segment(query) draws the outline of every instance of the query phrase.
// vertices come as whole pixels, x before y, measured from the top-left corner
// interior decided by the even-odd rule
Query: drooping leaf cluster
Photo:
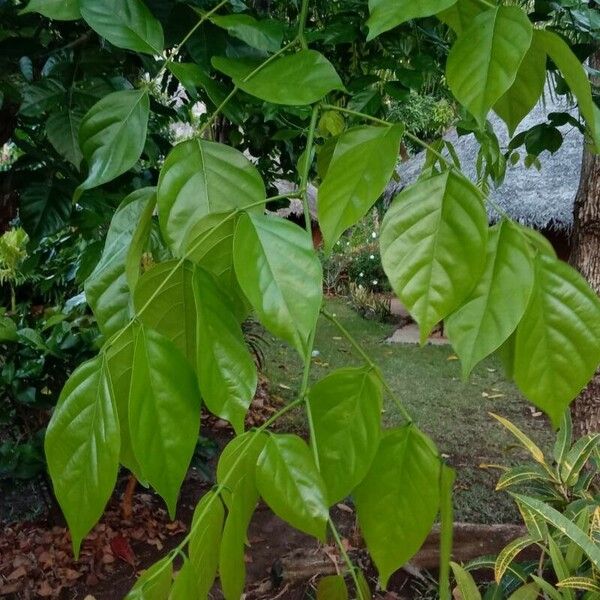
[[[55,491],[70,527],[76,552],[110,497],[121,463],[163,496],[171,515],[197,440],[201,405],[234,425],[237,435],[220,456],[215,489],[198,504],[190,532],[179,548],[187,560],[172,583],[172,554],[144,573],[129,597],[205,597],[217,573],[226,598],[234,600],[244,592],[246,531],[259,497],[291,525],[322,540],[335,526],[328,515],[331,505],[351,494],[356,505],[359,524],[384,586],[392,573],[418,550],[439,513],[444,533],[442,592],[448,575],[451,472],[445,467],[433,442],[407,417],[405,425],[384,431],[381,416],[386,381],[353,339],[365,366],[337,370],[308,389],[313,339],[322,302],[322,272],[309,230],[265,212],[266,182],[248,156],[227,144],[203,137],[216,118],[230,117],[239,93],[270,105],[288,106],[311,115],[298,189],[289,194],[302,197],[306,207],[315,132],[320,117],[334,112],[340,130],[319,153],[318,215],[328,249],[371,208],[393,174],[405,128],[370,115],[347,103],[347,84],[324,53],[311,47],[305,30],[308,2],[303,2],[297,31],[285,33],[246,14],[224,14],[225,1],[199,14],[186,43],[207,23],[227,31],[261,53],[218,55],[189,64],[176,61],[180,46],[167,43],[167,31],[142,0],[128,1],[126,10],[115,10],[115,1],[82,0],[69,4],[97,34],[121,49],[156,57],[161,78],[166,70],[210,94],[215,80],[203,78],[202,65],[217,69],[226,90],[198,135],[171,148],[162,164],[157,185],[144,187],[125,198],[112,220],[102,258],[86,282],[86,294],[106,340],[98,356],[80,366],[67,382],[48,429],[46,451]],[[485,194],[445,156],[429,147],[430,158],[419,180],[395,197],[381,227],[382,263],[395,291],[420,326],[423,341],[442,319],[467,374],[481,359],[498,350],[526,398],[546,411],[555,424],[600,363],[600,302],[575,271],[557,259],[545,238],[507,219],[489,227]],[[493,108],[513,129],[537,101],[542,91],[535,76],[551,58],[577,98],[593,144],[599,145],[598,115],[583,66],[559,36],[533,24],[523,9],[476,0],[409,2],[370,0],[369,39],[414,19],[438,17],[456,32],[445,69],[449,87],[480,129]],[[151,85],[113,91],[94,104],[82,118],[78,142],[86,166],[74,194],[77,199],[129,172],[143,155],[152,114]],[[295,348],[306,362],[299,398],[256,430],[244,432],[244,418],[256,386],[256,369],[242,335],[241,322],[252,310],[266,329]],[[291,407],[304,406],[311,434],[308,443],[296,435],[272,432],[270,426]],[[142,272],[142,255],[156,226],[167,248],[166,256]],[[64,2],[44,4],[44,16],[65,18]],[[358,597],[367,598],[359,572],[350,568]],[[338,588],[346,584],[338,580],[323,585]]]

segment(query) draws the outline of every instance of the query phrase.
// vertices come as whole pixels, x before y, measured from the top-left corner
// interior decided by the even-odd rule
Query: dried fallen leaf
[[[135,566],[135,555],[127,539],[120,535],[117,535],[111,539],[110,543],[110,547],[115,556],[125,562],[131,565],[131,566]]]
[[[6,578],[9,581],[14,581],[26,576],[28,574],[27,573],[26,569],[22,566],[21,566],[11,572]]]

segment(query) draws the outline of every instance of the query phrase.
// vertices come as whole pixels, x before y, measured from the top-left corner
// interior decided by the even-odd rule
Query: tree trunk
[[[574,225],[572,237],[571,264],[584,276],[596,293],[600,295],[600,155],[594,155],[588,149],[584,148],[579,187],[575,200],[574,213]],[[570,407],[575,431],[578,436],[600,431],[600,368],[592,380]],[[590,67],[600,69],[600,52],[596,52],[590,59]]]

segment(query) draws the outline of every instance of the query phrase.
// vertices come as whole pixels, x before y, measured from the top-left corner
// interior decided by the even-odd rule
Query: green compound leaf
[[[266,328],[292,345],[303,356],[310,332],[316,324],[322,300],[322,273],[320,261],[314,251],[311,237],[300,227],[281,218],[250,214],[244,214],[239,218],[234,237],[234,266],[240,286]]]
[[[231,490],[236,488],[240,480],[244,478],[247,486],[251,488],[256,500],[258,500],[258,492],[256,488],[255,475],[258,458],[268,439],[266,434],[250,431],[234,437],[226,446],[221,454],[217,467],[217,482],[224,487],[222,498],[229,509],[230,505]]]
[[[96,187],[111,181],[134,166],[140,157],[145,145],[149,113],[149,98],[146,90],[126,90],[110,93],[93,106],[83,118],[79,130],[79,142],[83,156],[89,168],[87,179],[76,189],[75,200],[79,197],[83,191]]]
[[[172,341],[175,345],[195,368],[197,347],[196,337],[197,333],[197,319],[192,280],[193,276],[193,267],[190,263],[171,260],[157,264],[143,274],[139,279],[134,292],[134,307],[142,323],[153,329]]]
[[[261,61],[249,59],[232,59],[224,57],[213,57],[212,63],[215,68],[231,78],[236,86],[249,94],[271,103],[287,105],[307,105],[318,101],[331,91],[344,89],[342,82],[331,63],[321,54],[314,50],[302,50],[293,54],[279,58],[257,71]]]
[[[567,264],[549,256],[538,255],[536,259],[535,272],[536,279],[529,305],[517,330],[515,353],[514,376],[516,383],[529,400],[548,414],[556,428],[559,424],[565,409],[592,377],[600,361],[600,301],[580,274]]]
[[[75,556],[78,557],[81,541],[98,521],[113,491],[118,471],[120,442],[118,417],[104,357],[100,355],[76,368],[64,387],[48,427],[45,440],[45,450],[49,471],[54,487],[54,491],[70,529]]]
[[[380,380],[371,368],[343,368],[335,371],[314,385],[309,393],[309,405],[314,425],[315,441],[318,450],[320,471],[327,488],[328,504],[332,505],[342,500],[360,483],[367,473],[378,448],[380,436],[380,423],[382,403],[382,392]]]
[[[368,41],[373,39],[382,33],[391,29],[409,20],[431,16],[451,7],[457,0],[420,0],[417,2],[413,0],[369,0],[369,8],[370,16],[367,22],[369,28]]]
[[[141,0],[128,0],[124,2],[120,0],[79,0],[81,15],[91,28],[115,46],[138,52],[154,55],[162,54],[164,47],[164,40],[162,28],[159,22]]]
[[[318,191],[318,215],[325,242],[325,249],[329,252],[344,231],[355,224],[366,214],[383,192],[393,173],[398,159],[400,142],[404,128],[401,124],[390,127],[356,127],[342,134],[337,143],[325,177]]]
[[[193,572],[195,593],[194,598],[198,600],[207,600],[208,594],[212,588],[217,571],[219,559],[219,552],[225,515],[223,505],[220,498],[210,491],[200,500],[194,512],[191,529],[191,536],[189,542],[189,567]]]
[[[324,541],[328,514],[325,485],[316,467],[310,449],[300,437],[290,434],[271,435],[259,457],[256,474],[256,482],[260,494],[275,514],[299,530],[314,536]]]
[[[246,344],[227,291],[214,276],[198,267],[194,272],[193,285],[197,318],[197,370],[201,394],[207,407],[213,414],[231,422],[237,434],[244,431],[244,419],[257,387],[257,373],[256,366]]]
[[[79,7],[79,0],[30,0],[26,7],[18,14],[23,14],[36,12],[50,19],[67,21],[80,19],[81,15]]]
[[[571,50],[568,44],[555,33],[540,29],[536,34],[548,55],[559,69],[571,91],[577,99],[579,109],[586,121],[592,136],[596,149],[600,151],[600,111],[594,102],[591,91],[591,86],[586,71],[577,57]]]
[[[440,507],[440,492],[439,483],[441,464],[432,442],[411,424],[387,432],[383,437],[368,474],[353,494],[357,510],[358,520],[370,553],[379,572],[381,585],[385,588],[391,574],[408,561],[419,549],[430,531]]]
[[[179,144],[172,149],[166,159],[160,174],[157,193],[158,199],[159,221],[165,239],[175,254],[180,254],[181,245],[189,230],[204,216],[211,213],[219,213],[261,202],[265,197],[264,184],[257,170],[242,153],[226,145],[199,139],[193,139]],[[262,207],[258,206],[255,210],[260,211]]]
[[[236,316],[239,322],[243,322],[248,315],[250,308],[239,285],[233,266],[233,246],[234,234],[237,218],[231,213],[210,213],[203,217],[189,229],[182,244],[182,252],[190,261],[216,276],[224,288],[226,288]]]
[[[173,575],[172,564],[172,557],[168,556],[155,563],[145,570],[125,598],[125,600],[163,600],[168,597]]]
[[[178,350],[167,338],[152,330],[142,326],[136,331],[130,395],[129,420],[132,446],[144,480],[151,484],[166,502],[170,516],[174,518],[179,490],[188,468],[197,442],[200,423],[200,400],[194,373]]]
[[[139,223],[146,208],[154,202],[155,188],[142,188],[125,198],[113,217],[108,231],[103,252],[99,262],[84,284],[86,299],[93,311],[101,331],[108,338],[129,323],[131,316],[131,294],[126,275],[126,266],[130,247]]]
[[[345,581],[343,576],[339,575],[332,576],[328,576],[320,578],[317,588],[317,600],[348,600],[348,592]]]
[[[83,110],[76,108],[70,109],[66,108],[59,111],[51,113],[46,122],[46,134],[48,139],[55,149],[60,154],[70,162],[78,169],[80,165],[83,157],[79,144],[79,130],[83,115]]]
[[[520,66],[515,80],[510,88],[494,105],[494,110],[504,121],[507,125],[510,135],[514,135],[516,129],[523,119],[527,116],[537,103],[543,92],[546,79],[546,54],[538,30],[533,33],[531,44]]]
[[[488,239],[486,265],[482,276],[473,292],[463,305],[446,319],[446,332],[463,365],[463,375],[468,376],[476,364],[500,347],[509,337],[517,327],[527,307],[532,290],[534,277],[533,258],[526,240],[519,228],[509,222],[504,221],[492,228]]]
[[[129,424],[129,407],[131,380],[133,365],[134,344],[138,324],[132,323],[123,330],[117,333],[114,339],[108,342],[109,346],[106,353],[107,359],[107,367],[112,385],[112,390],[117,410],[120,429],[120,463],[132,472],[139,481],[143,481],[141,470],[132,448]]]
[[[468,180],[452,171],[449,171],[411,185],[397,196],[383,220],[380,241],[383,267],[394,290],[420,326],[422,343],[426,340],[435,325],[459,307],[472,291],[484,268],[486,254],[485,249],[488,230],[487,217],[479,192]]]
[[[511,87],[516,79],[519,68],[531,44],[533,28],[526,14],[521,8],[512,6],[502,6],[483,12],[474,18],[470,26],[460,35],[449,53],[446,73],[449,86],[455,97],[477,120],[483,126],[487,113]]]
[[[252,486],[247,482],[253,477],[250,473],[240,479],[234,489],[229,501],[229,510],[224,529],[220,548],[219,561],[219,572],[221,587],[226,600],[238,600],[242,597],[246,575],[246,569],[244,560],[246,536],[247,530],[258,499]]]
[[[457,35],[461,35],[464,30],[468,29],[475,17],[482,12],[488,7],[479,0],[457,0],[454,4],[447,9],[437,14],[438,19],[445,23],[455,31]]]
[[[213,15],[210,20],[216,25],[227,30],[230,35],[243,41],[250,46],[266,52],[275,52],[280,49],[283,39],[283,23],[273,20],[258,20],[249,15],[243,14],[230,14],[228,15]]]

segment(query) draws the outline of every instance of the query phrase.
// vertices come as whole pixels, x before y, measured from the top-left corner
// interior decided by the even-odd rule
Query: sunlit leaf
[[[494,105],[494,110],[504,121],[507,125],[510,135],[513,135],[518,126],[534,107],[543,93],[546,79],[546,54],[537,29],[533,35],[531,44],[520,65],[515,81],[509,89]]]
[[[488,239],[485,270],[475,288],[463,305],[446,319],[446,332],[462,362],[464,376],[469,375],[475,365],[502,345],[516,329],[527,307],[531,293],[534,278],[533,257],[526,240],[518,228],[505,220],[491,229]]]
[[[514,375],[516,383],[529,400],[548,414],[557,427],[565,409],[592,377],[600,361],[600,301],[579,273],[564,262],[539,254],[536,260],[536,281],[528,308],[517,330]]]
[[[257,384],[257,375],[256,366],[246,344],[238,321],[235,316],[232,304],[227,291],[214,276],[198,267],[194,270],[193,284],[197,321],[197,371],[201,393],[207,408],[214,414],[226,420],[230,421],[237,433],[243,432],[245,415],[255,393]]]
[[[294,105],[304,105],[314,103],[331,91],[344,89],[341,81],[332,64],[321,54],[314,50],[303,50],[279,58],[257,71],[262,62],[251,59],[233,59],[217,56],[212,59],[213,66],[233,80],[234,84],[244,91],[259,98],[275,104]]]
[[[153,486],[166,502],[170,516],[174,518],[179,489],[187,472],[197,442],[200,422],[200,400],[194,373],[172,343],[165,337],[150,329],[140,326],[136,333],[129,409],[129,420],[132,446],[144,479]]]
[[[516,79],[519,68],[531,44],[533,28],[526,14],[519,6],[500,6],[483,12],[475,17],[468,28],[460,35],[449,53],[446,72],[449,87],[458,101],[483,125],[488,112],[510,88]]]
[[[76,198],[85,190],[99,186],[114,179],[135,165],[142,153],[146,139],[147,126],[149,117],[149,98],[146,90],[125,90],[111,93],[93,106],[83,118],[79,130],[79,141],[82,152],[89,169],[87,178],[77,189]]]
[[[160,23],[141,0],[128,0],[124,2],[120,0],[79,0],[81,15],[91,28],[115,46],[139,52],[155,55],[161,55],[164,48],[163,32]]]
[[[382,223],[380,243],[383,267],[395,292],[420,326],[422,343],[426,340],[435,325],[459,307],[472,291],[485,266],[485,248],[488,230],[487,217],[479,192],[467,179],[451,171],[417,182],[400,193],[390,207]]]
[[[175,260],[171,260],[154,265],[140,277],[134,293],[134,305],[136,313],[144,324],[171,340],[195,368],[197,347],[196,337],[197,333],[197,320],[192,281],[193,273],[193,266],[188,263]]]
[[[271,435],[259,457],[256,475],[257,486],[260,494],[275,514],[296,528],[324,541],[328,514],[325,486],[317,469],[310,450],[304,441],[296,435],[288,434]]]
[[[117,411],[112,394],[104,356],[100,355],[77,368],[64,386],[46,432],[45,449],[49,472],[54,486],[54,492],[69,525],[75,555],[78,556],[81,541],[98,521],[112,493],[117,477],[120,441]]]
[[[431,441],[411,424],[387,432],[383,437],[368,474],[353,493],[358,515],[358,520],[368,548],[378,570],[381,584],[385,588],[391,574],[407,562],[420,548],[430,531],[439,509],[440,501],[439,481],[441,464]]]
[[[181,143],[174,147],[168,155],[161,170],[157,194],[160,226],[166,241],[176,254],[180,252],[182,242],[190,228],[194,226],[201,218],[210,213],[219,213],[257,203],[265,199],[265,188],[259,173],[249,160],[240,152],[226,145],[199,139],[193,139]],[[260,206],[254,209],[261,211]]]
[[[344,368],[335,371],[314,385],[310,390],[309,404],[314,424],[315,443],[318,450],[320,471],[326,484],[329,506],[344,499],[365,476],[377,451],[380,435],[380,423],[382,403],[381,383],[375,373],[369,368]]]
[[[330,251],[343,232],[358,222],[366,214],[383,192],[393,173],[398,160],[400,142],[404,126],[397,125],[392,127],[358,127],[347,131],[339,137],[325,177],[319,188],[317,205],[320,226],[323,232],[326,250]]]
[[[128,252],[138,224],[147,206],[153,202],[154,188],[144,188],[129,195],[114,214],[107,234],[103,253],[94,270],[85,282],[84,287],[87,301],[92,309],[103,334],[109,337],[126,325],[131,317],[131,291],[128,285],[126,274],[126,267]]]
[[[367,22],[369,28],[368,41],[389,30],[409,20],[430,16],[447,9],[454,4],[457,0],[421,0],[417,2],[413,0],[369,0],[369,8],[370,16]]]
[[[249,214],[240,216],[234,236],[234,266],[240,286],[264,325],[273,333],[293,345],[303,355],[309,335],[317,320],[322,300],[322,268],[313,247],[311,237],[302,229],[293,223],[280,218]]]

